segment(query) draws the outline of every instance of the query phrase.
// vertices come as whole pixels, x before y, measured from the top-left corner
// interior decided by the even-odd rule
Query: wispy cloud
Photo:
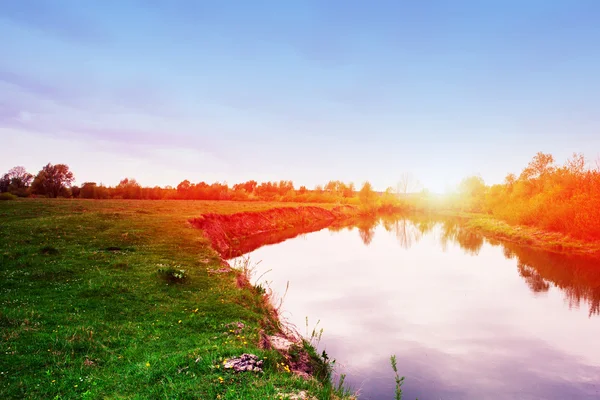
[[[44,82],[40,79],[20,73],[12,71],[11,70],[0,66],[0,82],[14,86],[20,90],[39,96],[52,99],[58,102],[75,101],[78,93],[64,86],[59,86],[55,84],[49,84]]]

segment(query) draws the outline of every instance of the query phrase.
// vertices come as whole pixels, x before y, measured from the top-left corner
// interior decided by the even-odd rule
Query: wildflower
[[[147,361],[145,365],[147,366],[145,367],[150,367],[150,363],[148,362]]]
[[[181,324],[182,320],[179,320],[178,323]]]
[[[219,383],[223,383],[224,381],[224,379],[223,378],[219,376],[218,378],[219,382]]]

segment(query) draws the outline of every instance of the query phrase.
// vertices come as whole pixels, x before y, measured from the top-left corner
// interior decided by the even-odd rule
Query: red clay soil
[[[243,212],[229,215],[217,214],[206,214],[189,221],[193,226],[204,231],[204,233],[210,240],[214,249],[218,251],[222,256],[227,258],[240,255],[253,250],[261,245],[276,243],[304,232],[308,232],[325,228],[334,221],[347,218],[355,214],[355,208],[350,206],[337,207],[331,210],[327,210],[319,207],[310,206],[294,208],[287,207],[281,208],[276,208],[262,212]],[[283,235],[273,235],[279,232]]]

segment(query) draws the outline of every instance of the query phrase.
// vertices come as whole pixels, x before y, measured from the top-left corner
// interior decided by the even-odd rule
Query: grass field
[[[0,201],[0,331],[0,398],[88,399],[121,398],[146,399],[268,399],[305,390],[319,398],[332,398],[332,388],[313,380],[305,380],[288,373],[278,352],[258,349],[259,330],[269,316],[264,300],[254,288],[239,289],[235,284],[235,273],[209,273],[219,267],[220,260],[200,231],[191,227],[187,221],[204,213],[229,213],[265,210],[274,207],[296,207],[291,203],[183,201],[71,200],[29,200]],[[224,372],[220,366],[224,358],[238,355],[249,351],[264,359],[264,374]],[[172,268],[186,270],[184,281],[164,279],[157,271]],[[233,334],[227,324],[242,322],[246,327]]]

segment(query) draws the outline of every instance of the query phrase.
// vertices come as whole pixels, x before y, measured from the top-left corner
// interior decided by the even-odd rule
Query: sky
[[[309,187],[334,179],[359,183],[369,180],[378,191],[395,185],[403,173],[412,173],[429,191],[442,192],[469,175],[479,175],[489,184],[500,183],[509,172],[519,173],[538,151],[552,153],[561,164],[574,152],[583,152],[592,164],[600,153],[600,2],[593,0],[388,1],[320,0],[287,1],[33,0],[0,0],[0,138],[2,145],[1,172],[20,164],[35,174],[46,163],[67,163],[79,184],[90,181],[112,185],[129,176],[144,185],[176,186],[181,180],[234,183],[249,180],[290,180]]]

